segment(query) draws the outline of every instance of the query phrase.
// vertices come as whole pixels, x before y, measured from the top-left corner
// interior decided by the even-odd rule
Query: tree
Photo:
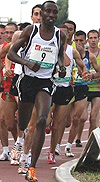
[[[56,25],[60,25],[61,24],[66,20],[68,19],[68,9],[69,5],[68,0],[57,0],[57,2],[56,2],[58,6],[59,10],[59,15],[58,19],[56,23]]]

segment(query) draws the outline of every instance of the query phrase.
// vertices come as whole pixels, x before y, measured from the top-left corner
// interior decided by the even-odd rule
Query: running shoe
[[[57,144],[55,149],[55,153],[56,155],[60,155],[61,150],[60,149],[60,144]]]
[[[31,156],[29,152],[29,156],[28,154],[27,158],[25,158],[23,153],[22,153],[20,158],[19,163],[18,173],[21,174],[26,174],[26,173],[28,170],[29,166],[31,162]]]
[[[76,141],[76,147],[82,147],[82,144],[80,140],[78,138]]]
[[[48,164],[55,164],[56,163],[55,158],[55,154],[53,154],[49,152],[48,155],[48,161],[47,159]]]
[[[71,148],[66,148],[65,146],[65,156],[70,157],[74,157],[74,155],[71,151]]]
[[[18,174],[26,174],[27,170],[28,172],[28,166],[29,168],[27,161],[28,160],[24,160],[19,162]]]
[[[37,182],[38,180],[36,177],[36,171],[34,167],[29,167],[29,168],[25,176],[25,179],[30,182]]]
[[[23,149],[23,148],[22,144],[18,143],[15,143],[15,144],[12,149],[10,153],[11,158],[15,160],[19,160],[21,153]]]
[[[19,166],[19,160],[16,160],[11,158],[10,164],[13,165],[17,166],[18,164]]]
[[[0,156],[0,161],[10,161],[11,159],[9,153],[7,155],[4,151]]]

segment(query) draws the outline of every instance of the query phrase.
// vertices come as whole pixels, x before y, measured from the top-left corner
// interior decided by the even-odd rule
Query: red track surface
[[[79,148],[76,147],[75,144],[75,142],[72,147],[72,152],[76,155],[72,158],[65,157],[64,152],[65,145],[67,142],[69,130],[69,128],[66,128],[62,141],[61,146],[61,155],[57,156],[56,157],[56,164],[52,165],[47,163],[47,154],[49,150],[50,140],[50,134],[46,136],[45,142],[42,150],[41,153],[40,157],[38,161],[36,170],[37,172],[38,181],[41,182],[55,182],[56,180],[54,176],[55,174],[55,169],[51,168],[53,167],[57,167],[63,163],[68,162],[66,161],[72,160],[79,157],[82,151],[85,146],[88,139],[88,132],[89,122],[86,122],[85,125],[84,130],[82,135],[82,139],[83,147]],[[8,162],[3,161],[5,162],[0,161],[0,182],[23,182],[27,181],[25,180],[23,175],[17,173],[17,170],[18,166],[12,166],[11,167],[10,162],[6,161]],[[13,146],[14,142],[10,133],[9,134],[9,143],[10,149]],[[2,152],[2,147],[0,143],[0,155]]]

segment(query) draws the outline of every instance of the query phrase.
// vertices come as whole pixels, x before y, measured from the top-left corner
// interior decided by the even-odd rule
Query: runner
[[[16,141],[17,137],[17,125],[15,119],[15,113],[17,109],[16,101],[15,101],[14,97],[9,94],[11,83],[11,77],[13,74],[11,70],[7,74],[5,67],[5,60],[4,60],[3,77],[4,80],[3,81],[4,90],[1,96],[3,100],[1,100],[1,105],[2,109],[1,116],[0,129],[1,141],[3,148],[3,152],[0,156],[0,160],[10,160],[9,152],[8,139],[8,131],[11,131],[12,134],[15,141]],[[5,27],[5,33],[7,42],[4,43],[4,47],[6,48],[6,45],[10,43],[13,35],[14,33],[17,29],[17,25],[15,23],[11,22],[12,23],[8,23]],[[13,62],[11,65],[11,69],[13,70],[14,66]],[[8,51],[9,45],[8,46],[6,50],[7,51]],[[6,55],[6,52],[3,54]],[[6,76],[9,75],[10,73],[10,76]],[[3,121],[3,125],[2,123]]]
[[[35,104],[37,116],[36,127],[31,151],[32,153],[32,157],[31,164],[28,171],[26,175],[26,180],[35,182],[37,180],[35,167],[41,151],[44,142],[45,136],[46,119],[48,114],[51,103],[51,96],[54,91],[54,84],[51,79],[52,78],[52,74],[54,67],[58,60],[58,52],[59,54],[60,77],[65,77],[65,68],[63,65],[63,47],[66,39],[64,34],[62,31],[60,37],[58,36],[59,40],[55,37],[61,32],[58,28],[53,25],[57,19],[58,15],[58,8],[55,2],[51,1],[47,1],[43,3],[41,12],[42,16],[42,21],[40,25],[36,24],[26,28],[23,32],[19,39],[10,50],[8,54],[8,58],[13,61],[22,64],[24,68],[24,74],[21,75],[20,79],[20,83],[17,85],[20,92],[19,93],[18,115],[19,121],[19,127],[23,132],[27,126],[31,116],[34,104]],[[26,40],[29,40],[29,44],[23,52],[25,55],[25,59],[20,58],[17,53],[20,48]],[[58,45],[59,42],[61,43]],[[33,61],[36,60],[36,62]],[[61,37],[61,42],[60,40]]]
[[[80,55],[77,50],[73,49],[73,47],[69,45],[66,44],[66,50],[64,58],[66,69],[66,76],[62,79],[63,78],[59,78],[58,73],[54,74],[55,84],[56,82],[57,88],[53,96],[53,118],[52,129],[51,142],[50,147],[50,151],[48,154],[48,162],[49,164],[53,164],[56,162],[55,159],[55,150],[59,136],[59,133],[61,136],[61,134],[63,135],[66,124],[69,125],[68,121],[66,122],[66,115],[69,114],[68,111],[69,104],[74,101],[73,100],[74,94],[73,89],[70,83],[71,83],[72,75],[71,76],[73,64],[73,59],[75,59],[76,63],[77,63],[81,70],[84,74],[87,74],[86,66],[83,63],[81,59]],[[66,57],[68,57],[67,60],[69,57],[69,61],[70,65],[68,66],[66,62]],[[63,31],[66,32],[66,27]],[[62,27],[60,28],[62,29]],[[63,94],[63,98],[62,96]],[[60,129],[60,133],[59,131]],[[64,26],[63,28],[64,29]],[[67,33],[66,34],[67,36]]]
[[[72,123],[69,134],[68,141],[65,148],[65,155],[68,157],[73,157],[74,155],[71,151],[71,147],[74,140],[76,136],[78,129],[78,124],[80,120],[80,118],[85,108],[85,106],[87,103],[88,89],[87,82],[82,81],[82,79],[78,76],[75,81],[75,88],[74,86],[75,92],[75,101],[76,102],[72,103],[72,107],[71,111],[73,111],[72,119]],[[90,79],[94,79],[92,78],[100,75],[100,68],[97,64],[96,57],[92,54],[87,51],[85,51],[86,37],[86,33],[83,31],[77,31],[75,34],[74,38],[76,46],[76,48],[80,54],[85,65],[86,65],[88,72],[90,69],[91,65],[93,66],[97,73],[93,74],[89,74]]]
[[[91,110],[89,118],[90,125],[89,130],[89,136],[91,132],[91,131],[97,127],[99,126],[99,119],[100,97],[100,91],[99,86],[100,82],[98,80],[98,82],[93,81],[93,83],[89,84],[88,83],[89,90],[88,94],[87,103],[84,111],[80,119],[79,127],[78,129],[77,140],[81,141],[81,137],[84,126],[84,122],[87,120],[88,116],[88,107],[91,102]],[[89,46],[88,51],[96,56],[97,60],[97,63],[100,67],[100,48],[98,48],[99,36],[99,35],[98,31],[94,29],[95,30],[90,30],[87,35],[88,35],[88,40]],[[94,69],[92,66],[90,70],[92,73],[96,71]]]

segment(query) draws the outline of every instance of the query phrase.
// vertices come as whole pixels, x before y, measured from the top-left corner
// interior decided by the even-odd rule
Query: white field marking
[[[43,147],[42,150],[49,149],[51,147],[49,146],[47,147]],[[84,140],[86,141],[81,141],[81,143],[85,143],[89,140]],[[11,141],[15,140],[12,138],[7,139],[10,141]],[[66,146],[66,144],[62,144],[59,146]],[[85,132],[89,130],[87,129],[82,130]],[[69,131],[65,132],[64,133],[64,134],[69,133]],[[47,137],[48,135],[51,136],[51,134],[46,134]],[[76,142],[72,143],[75,144],[75,143]],[[0,180],[0,182],[1,182],[1,181]]]
[[[51,147],[49,146],[47,147],[43,147],[42,150],[49,149]],[[85,143],[89,140],[83,140],[85,141],[81,141],[81,143]],[[62,144],[59,146],[66,146],[66,144]],[[75,144],[75,142],[72,143]]]
[[[51,147],[49,146],[47,147],[43,147],[42,150],[49,149]],[[85,141],[81,141],[81,143],[87,143],[88,140],[83,140]],[[67,145],[66,144],[62,144],[59,146],[63,147]],[[13,140],[13,138],[9,139],[12,140]],[[75,144],[75,142],[72,143]],[[1,182],[1,181],[0,180],[0,182]]]
[[[7,139],[10,141],[11,141],[15,140],[12,138]],[[65,131],[67,132],[64,132],[64,134],[69,134],[69,131]],[[89,130],[87,129],[82,130],[85,132]],[[46,134],[46,136],[51,136],[51,134]]]
[[[49,146],[47,147],[43,147],[42,150],[49,149],[51,147]],[[85,143],[89,140],[84,140],[86,141],[81,141],[81,143]],[[62,144],[59,146],[66,146],[66,144]],[[14,140],[12,139],[14,138],[10,139],[10,140]],[[75,142],[72,143],[75,144]],[[0,182],[1,182],[1,181],[0,180]]]
[[[43,147],[42,150],[49,149],[51,147],[49,146],[47,147]],[[81,143],[85,143],[89,140],[84,140],[86,141],[81,141]],[[66,146],[66,144],[62,144],[59,146]],[[75,144],[75,142],[72,143]],[[13,140],[13,139],[12,138],[12,140]],[[1,182],[1,181],[0,180],[0,182]]]
[[[84,132],[88,131],[90,129],[83,129]],[[65,131],[64,134],[69,134],[69,131]],[[46,134],[46,136],[51,136],[51,132],[50,134]]]
[[[55,170],[59,167],[52,167],[49,169]]]

